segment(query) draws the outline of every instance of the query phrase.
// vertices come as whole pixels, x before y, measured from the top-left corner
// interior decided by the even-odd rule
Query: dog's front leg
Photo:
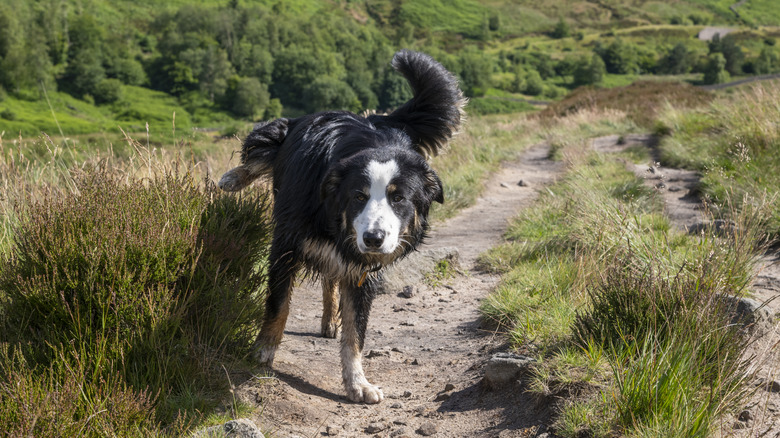
[[[369,280],[359,287],[346,281],[341,283],[341,306],[342,326],[341,349],[342,374],[347,396],[352,402],[378,403],[383,400],[383,394],[380,388],[368,382],[363,371],[361,359],[370,308],[375,294],[376,287],[373,281]]]

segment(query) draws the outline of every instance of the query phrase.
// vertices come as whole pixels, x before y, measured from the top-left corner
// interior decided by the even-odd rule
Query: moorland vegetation
[[[768,0],[746,2],[734,14],[729,1],[627,2],[508,2],[367,0],[326,3],[314,0],[199,2],[10,0],[0,5],[0,430],[14,436],[174,436],[254,410],[230,397],[231,375],[253,372],[248,353],[260,317],[269,227],[266,209],[270,198],[261,186],[238,196],[216,192],[210,179],[228,169],[240,135],[253,120],[325,109],[391,108],[409,96],[402,78],[389,71],[387,62],[398,47],[425,49],[458,74],[470,99],[470,122],[446,154],[432,161],[445,183],[447,203],[433,213],[439,221],[476,200],[489,173],[533,143],[551,143],[554,158],[567,161],[569,172],[510,226],[507,242],[483,256],[484,267],[503,273],[503,284],[482,306],[484,320],[505,332],[512,348],[539,358],[531,389],[544,396],[564,397],[553,426],[559,436],[709,436],[720,418],[738,407],[745,394],[745,333],[729,324],[717,296],[749,294],[757,250],[780,234],[779,182],[778,85],[770,82],[730,92],[706,92],[691,84],[777,70],[779,10]],[[589,151],[587,137],[653,131],[663,164],[694,169],[702,175],[699,191],[715,217],[735,223],[740,234],[693,236],[678,231],[664,215],[656,194],[626,169],[626,163],[650,161],[647,150],[632,150],[616,157]],[[704,42],[694,36],[707,24],[736,28],[729,36]],[[557,101],[545,110],[527,114],[533,107],[521,100],[536,96]],[[221,137],[195,128],[221,128]]]

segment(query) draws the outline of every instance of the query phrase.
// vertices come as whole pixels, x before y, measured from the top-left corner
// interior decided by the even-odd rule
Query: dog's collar
[[[382,265],[381,264],[374,267],[363,272],[359,280],[357,285],[358,287],[362,287],[362,285],[364,282],[368,274],[371,273],[379,271],[382,267]]]

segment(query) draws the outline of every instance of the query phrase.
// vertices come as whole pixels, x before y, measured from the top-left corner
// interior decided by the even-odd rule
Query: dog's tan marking
[[[383,400],[383,394],[380,388],[369,383],[365,377],[361,361],[361,353],[355,320],[355,313],[350,292],[341,294],[342,331],[341,344],[341,356],[343,381],[348,399],[354,402],[377,403]],[[342,292],[348,291],[344,287]]]
[[[394,184],[389,184],[386,189],[388,194],[392,194],[393,193],[397,190],[397,186]]]
[[[328,338],[336,338],[340,324],[339,307],[339,287],[337,282],[324,278],[321,281],[323,296],[323,313],[321,323],[321,336]]]
[[[263,364],[270,367],[273,363],[275,353],[281,341],[288,316],[290,308],[290,302],[289,298],[282,305],[276,318],[264,321],[261,331],[255,343],[255,357],[259,363]],[[288,297],[292,295],[288,293]]]

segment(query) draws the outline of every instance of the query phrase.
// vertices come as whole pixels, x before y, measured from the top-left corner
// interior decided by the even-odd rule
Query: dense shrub
[[[182,395],[207,398],[203,391],[221,389],[210,376],[214,361],[226,361],[248,353],[262,314],[261,298],[269,225],[264,194],[240,197],[221,194],[208,182],[203,189],[187,174],[172,172],[145,181],[124,178],[105,170],[93,170],[75,177],[76,194],[48,195],[30,205],[16,231],[10,258],[0,269],[0,288],[3,292],[0,341],[10,346],[0,359],[0,381],[28,382],[0,387],[0,430],[24,430],[24,435],[44,436],[48,421],[71,422],[91,436],[125,435],[122,428],[154,429],[156,422],[171,423],[176,415],[169,411],[169,400]],[[67,398],[74,384],[82,395],[56,409],[44,409],[39,403],[51,403],[50,398]],[[45,412],[44,420],[18,425],[15,419],[37,409]],[[118,422],[111,420],[124,405],[132,412]],[[112,423],[116,428],[108,430],[95,429],[96,425]],[[32,397],[35,391],[51,394],[45,397]],[[156,406],[156,412],[148,413],[149,406]]]
[[[730,78],[729,72],[725,70],[726,64],[726,60],[721,53],[714,53],[710,55],[704,71],[703,82],[706,84],[717,84],[727,82]]]
[[[573,73],[573,83],[575,86],[588,85],[593,85],[601,83],[606,72],[605,65],[601,57],[594,53],[590,60],[583,58],[575,63]]]
[[[525,87],[523,91],[524,93],[532,96],[536,96],[541,94],[544,90],[544,84],[542,79],[539,73],[535,70],[530,70],[527,75],[525,79]]]
[[[12,121],[16,120],[16,114],[12,111],[9,109],[5,109],[1,111],[0,112],[0,118],[7,120]]]
[[[607,72],[615,74],[634,74],[639,72],[639,56],[637,47],[633,43],[626,42],[619,38],[615,38],[609,45],[605,47],[598,45],[594,48],[594,52],[598,54],[604,61]]]
[[[663,56],[659,62],[658,69],[659,73],[666,74],[671,74],[675,75],[688,73],[692,69],[695,62],[695,54],[689,50],[685,43],[681,42],[677,44]]]
[[[228,91],[225,97],[227,101],[224,106],[229,107],[234,114],[240,117],[252,117],[263,112],[268,104],[270,97],[266,86],[260,83],[257,78],[242,78],[235,76],[229,82],[229,86]]]
[[[104,79],[99,82],[93,92],[93,95],[95,102],[100,104],[105,103],[113,103],[121,99],[123,95],[122,83],[117,79]]]

